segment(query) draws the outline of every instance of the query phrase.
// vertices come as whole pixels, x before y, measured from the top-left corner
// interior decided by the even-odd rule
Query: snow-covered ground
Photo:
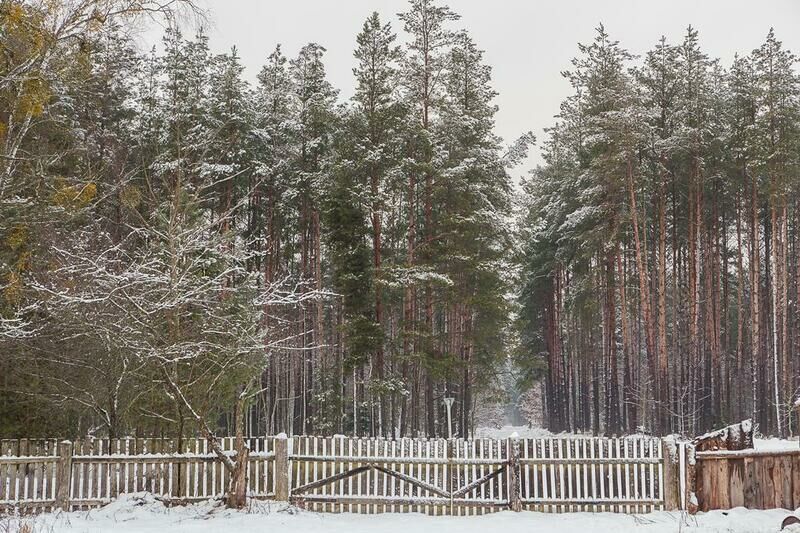
[[[250,511],[237,512],[224,509],[218,502],[206,502],[185,507],[168,508],[148,494],[142,493],[124,497],[101,509],[88,512],[50,513],[27,519],[0,519],[0,533],[18,533],[27,531],[21,524],[28,524],[27,533],[215,533],[220,532],[253,533],[277,532],[308,533],[485,533],[499,531],[506,533],[579,533],[596,532],[645,533],[706,532],[755,533],[779,531],[781,522],[790,512],[782,510],[750,511],[741,508],[726,512],[718,511],[688,517],[679,513],[660,512],[636,516],[605,513],[546,514],[529,512],[515,513],[506,511],[489,515],[468,517],[432,517],[419,514],[390,514],[368,515],[311,513],[273,504],[256,503]]]
[[[529,427],[526,425],[518,426],[506,425],[500,428],[490,427],[476,427],[474,436],[477,438],[489,438],[504,439],[513,436],[521,438],[545,438],[555,435],[546,429],[539,427]]]

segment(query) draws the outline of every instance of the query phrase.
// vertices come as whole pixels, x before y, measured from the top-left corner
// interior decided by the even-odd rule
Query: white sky
[[[721,58],[727,67],[736,52],[747,53],[761,44],[771,25],[787,47],[800,55],[800,0],[449,0],[448,5],[463,17],[456,25],[468,29],[479,46],[485,50],[485,59],[493,68],[494,86],[499,93],[497,123],[499,134],[508,142],[530,129],[541,139],[543,128],[551,125],[560,103],[570,92],[569,85],[560,75],[577,51],[577,42],[589,42],[594,36],[594,29],[601,21],[611,36],[634,54],[643,55],[664,34],[671,42],[680,42],[689,23],[699,30],[702,48],[711,56]],[[246,69],[246,76],[252,81],[277,43],[281,43],[285,54],[291,57],[308,41],[318,42],[327,48],[325,63],[330,81],[341,90],[341,98],[352,96],[355,37],[367,16],[377,10],[383,19],[391,21],[396,32],[401,33],[402,27],[395,14],[406,10],[407,0],[200,0],[200,5],[209,9],[211,26],[208,30],[213,52],[223,52],[236,45]],[[535,148],[527,168],[540,161]]]

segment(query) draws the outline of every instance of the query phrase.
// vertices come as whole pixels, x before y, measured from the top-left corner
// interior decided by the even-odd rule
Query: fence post
[[[665,510],[675,510],[686,511],[690,514],[696,514],[698,507],[696,492],[695,446],[688,442],[677,442],[676,436],[669,436],[662,439],[662,445],[664,461],[664,498]]]
[[[509,508],[515,512],[519,512],[523,509],[520,497],[520,478],[519,451],[519,440],[514,437],[510,437],[507,441],[509,458],[508,462],[509,468]]]
[[[286,433],[282,433],[275,437],[274,445],[275,455],[274,462],[275,484],[275,500],[280,501],[289,502],[289,466],[288,439]]]
[[[685,491],[686,511],[690,514],[696,514],[698,510],[698,502],[696,494],[697,483],[696,482],[696,450],[694,445],[690,443],[686,443],[681,449],[683,457],[682,458],[685,465],[685,487],[681,488]]]
[[[457,485],[455,466],[451,461],[455,456],[455,445],[453,437],[447,440],[447,445],[445,450],[447,462],[447,491],[449,495],[449,509],[450,515],[454,515],[454,500],[453,493],[456,489]]]
[[[56,483],[55,506],[65,511],[70,511],[70,493],[72,469],[72,463],[73,445],[71,441],[66,440],[60,442],[58,446],[58,459],[56,467]]]
[[[681,483],[679,454],[677,442],[674,436],[668,436],[661,439],[663,462],[663,478],[664,494],[662,495],[664,502],[665,510],[670,511],[674,511],[681,510]]]

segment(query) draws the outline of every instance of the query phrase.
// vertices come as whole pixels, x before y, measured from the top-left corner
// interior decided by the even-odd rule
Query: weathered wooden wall
[[[699,510],[726,509],[742,506],[752,509],[768,509],[783,508],[793,510],[800,507],[800,450],[760,451],[751,449],[737,451],[697,452],[696,473],[696,491]]]

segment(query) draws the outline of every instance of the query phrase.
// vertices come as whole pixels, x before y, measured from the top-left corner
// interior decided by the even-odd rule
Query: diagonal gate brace
[[[357,467],[347,471],[305,484],[292,490],[292,495],[297,495],[371,470],[377,471],[396,478],[436,495],[450,499],[463,497],[473,490],[490,481],[498,476],[506,470],[507,464],[502,465],[501,467],[487,474],[452,493],[428,483],[407,475],[385,467],[379,464],[375,464],[371,463]]]

